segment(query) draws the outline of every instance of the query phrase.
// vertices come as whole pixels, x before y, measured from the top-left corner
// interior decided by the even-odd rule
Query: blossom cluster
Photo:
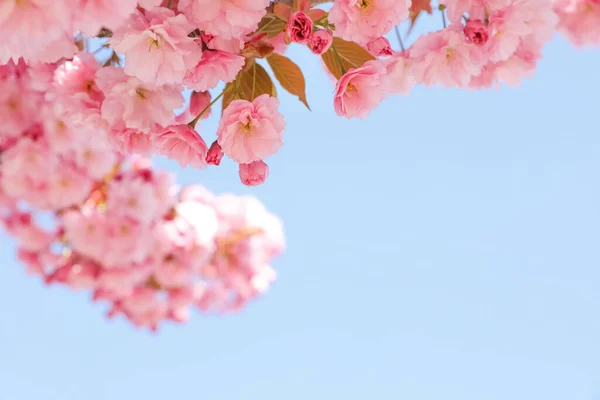
[[[0,8],[0,64],[27,64],[40,71],[67,60],[64,74],[77,74],[77,85],[88,84],[90,95],[84,106],[72,111],[67,103],[62,113],[78,113],[80,122],[108,139],[109,146],[120,154],[161,155],[174,159],[184,167],[203,168],[209,165],[219,165],[225,155],[239,165],[240,181],[249,186],[263,184],[270,171],[264,160],[282,147],[285,121],[278,109],[275,86],[269,74],[256,60],[266,60],[282,87],[299,98],[308,107],[305,90],[305,79],[299,67],[284,55],[288,45],[294,43],[305,46],[323,59],[324,65],[335,81],[334,108],[337,114],[349,118],[364,118],[390,94],[408,94],[415,85],[475,89],[488,88],[503,83],[514,86],[533,74],[545,43],[551,40],[554,30],[563,31],[577,46],[600,45],[600,0],[440,0],[432,5],[430,0],[161,0],[6,0]],[[442,29],[421,35],[406,49],[400,40],[400,49],[394,50],[385,35],[408,19],[413,25],[419,16],[427,13],[438,18]],[[222,111],[216,139],[209,147],[200,133],[199,121],[208,117],[215,103],[222,98]],[[92,37],[110,54],[99,64],[90,53]],[[184,88],[192,91],[186,111],[179,115],[174,112],[185,105]],[[210,92],[220,84],[225,84],[224,90],[215,97]],[[11,120],[22,118],[13,111]],[[19,88],[6,87],[11,94]]]
[[[109,316],[122,315],[137,327],[157,329],[163,321],[185,322],[192,307],[209,312],[228,312],[237,310],[266,290],[276,277],[270,263],[285,249],[281,222],[253,197],[227,195],[215,196],[199,185],[178,189],[169,173],[152,168],[148,159],[133,156],[126,158],[113,150],[111,143],[123,139],[102,128],[102,109],[107,103],[102,81],[95,78],[99,70],[110,76],[114,69],[100,69],[96,59],[88,54],[79,54],[69,61],[30,67],[21,62],[0,67],[0,118],[5,122],[0,128],[0,222],[5,231],[16,239],[18,257],[32,274],[42,277],[45,281],[92,293],[95,300],[109,303]],[[127,143],[141,145],[144,141],[133,130]],[[50,224],[42,223],[48,216],[52,217]]]
[[[215,197],[199,186],[177,190],[168,174],[153,169],[143,158],[161,154],[185,167],[200,168],[220,164],[224,156],[238,164],[240,182],[251,187],[264,183],[270,172],[265,160],[282,149],[286,122],[279,110],[275,81],[310,109],[303,70],[285,55],[289,44],[302,45],[319,59],[336,86],[332,101],[336,114],[348,118],[364,118],[391,94],[407,95],[417,85],[483,90],[503,83],[513,87],[534,73],[544,46],[558,30],[578,46],[600,46],[600,0],[259,0],[2,0],[0,6],[0,216],[6,231],[18,240],[20,260],[48,282],[91,291],[95,299],[110,303],[110,315],[122,314],[137,326],[155,329],[164,320],[184,321],[191,305],[204,310],[228,311],[237,309],[266,289],[275,276],[269,264],[284,248],[280,222],[252,198],[228,196]],[[440,29],[422,34],[405,47],[398,25],[406,23],[412,28],[425,13],[438,20]],[[213,114],[218,101],[221,109],[216,138],[209,146],[201,134],[201,122]],[[36,223],[38,212],[52,214],[54,225],[47,229]],[[394,49],[386,36],[395,29],[399,48]]]

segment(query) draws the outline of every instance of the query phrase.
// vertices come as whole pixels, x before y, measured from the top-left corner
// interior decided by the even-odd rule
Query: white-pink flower
[[[282,138],[285,127],[285,122],[278,110],[279,103],[277,99],[265,94],[258,97],[252,102],[244,100],[233,100],[224,111],[217,130],[218,142],[225,154],[238,163],[247,163],[260,160],[276,153],[283,144]]]
[[[241,38],[255,30],[258,26],[259,22],[266,12],[266,7],[270,4],[270,0],[179,0],[178,9],[192,21],[203,32],[227,39]]]
[[[467,42],[464,34],[462,25],[456,24],[450,26],[444,30],[420,36],[410,49],[410,56],[413,61],[411,69],[416,81],[428,86],[436,85],[444,87],[466,87],[472,78],[480,73],[485,62],[481,48],[474,44]]]
[[[354,41],[365,46],[370,41],[382,36],[391,30],[392,28],[408,18],[409,14],[410,0],[335,0],[334,4],[329,13],[328,20],[336,26],[334,34],[347,40]]]
[[[147,11],[143,14],[138,11],[131,16],[123,26],[115,31],[110,42],[115,51],[122,53],[126,56],[125,72],[129,75],[137,78],[144,83],[157,85],[170,84],[180,84],[187,71],[198,63],[202,54],[201,49],[188,35],[197,28],[182,14],[177,15],[170,9],[157,7]]]
[[[202,53],[202,57],[198,64],[188,71],[183,81],[184,86],[199,92],[203,92],[214,88],[220,81],[227,83],[232,82],[245,63],[245,57],[218,50],[207,50]]]
[[[136,9],[137,0],[76,0],[72,7],[78,11],[74,13],[74,27],[89,36],[93,36],[97,35],[102,27],[113,30],[119,27]]]
[[[187,125],[172,125],[156,135],[155,146],[160,154],[176,161],[183,167],[190,166],[194,168],[204,168],[207,166],[206,157],[208,149],[206,144],[200,135],[194,129]]]
[[[179,88],[171,85],[156,86],[145,84],[135,77],[129,77],[123,73],[123,69],[115,68],[102,68],[96,73],[98,87],[102,90],[106,97],[102,104],[101,111],[102,118],[106,121],[112,129],[133,129],[145,132],[155,132],[171,124],[175,118],[174,110],[182,106],[184,100]]]

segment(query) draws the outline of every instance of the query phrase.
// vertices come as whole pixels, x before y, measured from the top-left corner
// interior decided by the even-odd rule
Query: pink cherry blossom
[[[29,89],[24,81],[15,79],[8,79],[0,82],[2,89],[0,92],[0,119],[2,122],[2,126],[0,130],[0,138],[5,137],[15,137],[21,134],[25,130],[29,129],[36,122],[36,115],[40,107],[42,99],[41,95]]]
[[[190,68],[183,80],[184,85],[193,90],[201,92],[214,88],[220,81],[227,83],[233,81],[238,73],[244,65],[245,61],[244,57],[218,50],[207,50],[202,53],[202,57],[196,65]]]
[[[274,52],[282,55],[285,54],[289,46],[288,45],[285,40],[285,33],[281,33],[267,40],[267,42],[273,46],[273,50]],[[313,53],[315,48],[316,49],[324,48],[326,44],[324,41],[323,34],[319,34],[317,38],[314,37],[317,32],[311,36],[310,46]]]
[[[228,39],[240,38],[256,29],[259,22],[266,12],[266,8],[269,4],[271,0],[246,0],[242,2],[237,0],[179,0],[178,9],[192,21],[200,30],[213,35]]]
[[[169,4],[168,0],[165,2],[166,1],[160,0],[138,0],[139,5],[143,8],[150,10],[154,7],[159,7],[161,4],[166,3],[165,7]],[[172,4],[174,1],[172,0],[171,3],[171,6],[177,8],[175,7],[177,6]]]
[[[310,38],[309,44],[311,51],[315,54],[320,55],[326,52],[330,48],[333,41],[333,37],[331,33],[327,30],[321,29],[314,32]]]
[[[469,85],[469,89],[479,89],[497,86],[501,82],[514,87],[519,85],[523,78],[531,77],[534,73],[537,65],[537,61],[542,58],[541,47],[532,35],[523,40],[513,55],[508,59],[504,61],[496,63],[491,62],[485,65],[479,75],[473,77]]]
[[[5,0],[0,7],[0,35],[3,39],[0,48],[0,64],[6,64],[10,58],[16,62],[21,57],[27,61],[53,62],[64,56],[68,55],[61,52],[62,48],[56,48],[56,44],[64,40],[69,32],[71,21],[71,8],[67,0],[30,0],[26,1],[12,0]],[[72,42],[69,49],[73,55],[76,49]]]
[[[469,20],[466,24],[464,30],[465,35],[467,40],[479,46],[483,46],[487,43],[489,36],[487,28],[482,21],[478,20]]]
[[[109,124],[111,128],[120,130],[126,128],[149,132],[158,131],[174,122],[175,115],[173,110],[179,108],[183,103],[183,97],[179,89],[175,86],[165,85],[158,87],[146,84],[134,77],[129,77],[123,73],[123,69],[113,68],[101,68],[96,75],[96,83],[106,96],[102,104],[101,111],[102,118]]]
[[[285,126],[285,121],[277,109],[280,101],[265,94],[258,97],[252,102],[244,100],[233,100],[224,111],[217,130],[218,142],[225,154],[238,163],[247,163],[260,160],[276,153],[283,144],[282,137]]]
[[[154,136],[147,133],[132,129],[125,128],[123,129],[111,129],[108,134],[108,139],[113,149],[118,152],[125,155],[136,154],[147,156],[151,155],[154,147]]]
[[[394,52],[389,41],[384,37],[380,37],[370,41],[367,45],[367,49],[373,56],[378,57],[385,56],[389,56],[394,54]]]
[[[409,11],[410,1],[404,0],[336,0],[329,13],[328,21],[336,25],[335,34],[341,38],[359,43],[365,45],[370,41],[384,35],[394,27],[409,17]]]
[[[146,225],[150,225],[160,213],[162,209],[161,201],[154,194],[155,188],[153,183],[134,175],[126,175],[124,176],[118,176],[109,183],[107,190],[107,201],[106,205],[111,214],[117,216],[124,218],[130,218]]]
[[[411,68],[417,82],[423,83],[427,86],[437,85],[445,87],[465,87],[472,77],[480,73],[485,62],[481,48],[467,41],[463,32],[462,25],[457,24],[440,31],[420,36],[410,49],[411,58],[415,61]]]
[[[286,33],[293,43],[294,42],[304,44],[308,43],[312,34],[313,28],[313,22],[303,11],[298,11],[293,13],[287,23]]]
[[[202,112],[204,111],[199,120],[204,120],[210,117],[212,110],[208,107],[211,102],[211,96],[210,92],[206,91],[202,92],[197,92],[195,91],[190,94],[189,106],[185,109],[183,113],[176,117],[176,124],[185,124],[189,123],[194,119]]]
[[[123,26],[115,31],[110,42],[115,51],[122,53],[126,56],[125,73],[136,78],[145,83],[159,86],[165,84],[180,84],[188,69],[192,68],[200,60],[201,52],[193,39],[187,35],[196,29],[183,14],[176,15],[172,10],[165,8],[155,8],[143,14],[139,11],[133,14]]]
[[[412,66],[414,61],[410,56],[409,51],[396,53],[385,61],[386,66],[387,80],[389,87],[390,94],[396,94],[407,95],[412,89],[415,86],[416,82],[412,72]]]
[[[221,147],[218,142],[219,141],[214,141],[216,142],[213,142],[209,149],[207,154],[206,159],[207,164],[214,165],[220,165],[222,157],[223,157],[224,153]]]
[[[438,2],[446,7],[446,12],[450,21],[453,23],[459,23],[465,14],[468,13],[471,18],[479,18],[484,15],[489,4],[492,3],[498,2],[498,0],[441,0]]]
[[[178,162],[183,167],[191,166],[195,168],[203,168],[207,166],[206,160],[207,152],[207,148],[206,144],[202,138],[194,129],[187,125],[172,125],[156,135],[156,141],[155,145],[159,153]]]
[[[386,65],[381,61],[377,60],[369,60],[361,67],[351,69],[340,78],[335,89],[334,102],[334,106],[336,114],[348,118],[357,118],[364,119],[388,96],[386,79],[387,73]]]
[[[135,11],[138,0],[76,0],[74,6],[77,11],[74,15],[74,26],[76,30],[80,30],[87,35],[92,36],[96,35],[102,27],[112,30],[117,28]]]
[[[256,186],[264,183],[269,173],[269,169],[268,165],[261,160],[250,163],[239,165],[239,173],[240,179],[242,183],[248,186]]]
[[[512,56],[519,46],[522,39],[533,34],[536,41],[541,44],[551,40],[558,18],[552,9],[552,5],[546,0],[495,0],[488,11],[489,24],[488,28],[489,38],[484,48],[486,56],[492,62],[497,62],[505,60]],[[484,15],[477,18],[484,20]]]
[[[564,34],[578,47],[591,46],[600,46],[600,3],[596,0],[554,0],[554,10],[559,17],[558,30]]]
[[[88,176],[79,168],[68,163],[63,163],[53,171],[51,176],[45,189],[47,192],[45,201],[47,202],[48,208],[59,210],[74,205],[82,203],[88,196],[92,188],[93,183],[92,179]]]

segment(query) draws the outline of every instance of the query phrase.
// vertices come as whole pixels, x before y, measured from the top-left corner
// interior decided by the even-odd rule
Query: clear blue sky
[[[173,399],[250,400],[363,399],[450,400],[600,400],[600,102],[600,51],[574,49],[560,37],[549,46],[535,76],[518,88],[479,92],[418,88],[408,97],[392,97],[365,121],[347,121],[335,117],[331,101],[332,87],[316,59],[301,47],[288,53],[305,68],[312,114],[287,94],[280,95],[288,126],[282,151],[268,160],[272,173],[264,187],[249,189],[238,183],[235,165],[228,160],[219,168],[183,171],[162,160],[157,163],[177,172],[182,183],[200,182],[216,192],[254,193],[285,221],[289,251],[275,263],[280,278],[266,296],[240,314],[221,318],[196,315],[186,326],[167,326],[156,335],[136,330],[121,320],[106,322],[103,307],[90,304],[88,296],[58,287],[46,288],[15,263],[11,244],[2,236],[0,276],[0,400],[156,400]],[[216,116],[202,126],[209,144],[216,127]]]

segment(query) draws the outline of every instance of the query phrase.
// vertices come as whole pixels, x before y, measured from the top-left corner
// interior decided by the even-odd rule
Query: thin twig
[[[404,52],[405,50],[405,48],[402,40],[400,31],[398,26],[396,24],[395,29],[396,35],[400,46],[402,51]]]

